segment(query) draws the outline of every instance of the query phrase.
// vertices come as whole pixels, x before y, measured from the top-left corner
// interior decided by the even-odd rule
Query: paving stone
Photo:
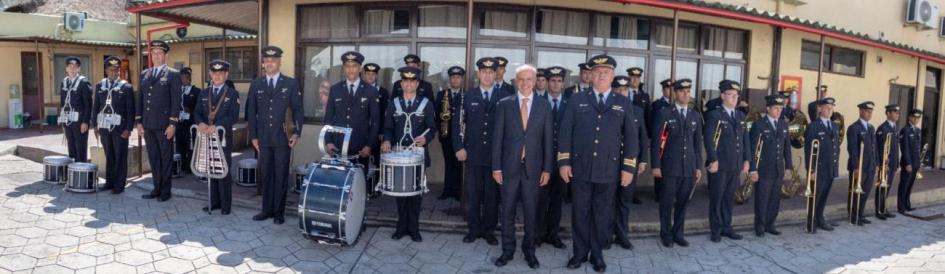
[[[58,264],[65,267],[75,270],[96,266],[96,257],[80,253],[68,253],[58,256]]]
[[[125,250],[127,251],[122,251],[115,254],[115,260],[122,263],[132,266],[136,266],[151,262],[152,262],[152,258],[151,254],[143,251],[137,250]]]
[[[154,262],[154,266],[157,271],[174,274],[186,273],[194,270],[193,264],[189,261],[176,258],[167,258],[162,260]]]
[[[27,270],[32,268],[36,263],[37,259],[21,254],[12,254],[0,256],[0,267],[9,271],[14,271]]]

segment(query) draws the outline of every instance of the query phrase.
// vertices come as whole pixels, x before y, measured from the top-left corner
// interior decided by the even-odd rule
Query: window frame
[[[248,77],[250,78],[241,79],[237,79],[232,76],[234,76],[233,72],[237,65],[240,65],[239,70],[241,74],[245,70],[242,66],[243,64],[235,64],[227,59],[226,53],[222,53],[223,47],[208,47],[204,48],[204,64],[208,64],[212,60],[210,56],[211,51],[219,51],[223,57],[222,60],[229,62],[231,66],[229,79],[234,83],[249,83],[261,74],[261,64],[259,64],[255,61],[258,57],[258,51],[257,46],[253,45],[245,46],[226,47],[227,53],[234,51],[238,51],[241,52],[240,58],[247,52],[257,54],[256,58],[252,58],[253,61],[249,62],[249,64],[254,65],[253,74]],[[209,74],[206,78],[209,81]],[[203,75],[207,75],[206,71]]]
[[[853,48],[834,45],[829,43],[825,43],[824,54],[824,68],[823,72],[834,74],[854,77],[865,78],[866,64],[866,51]],[[853,74],[836,71],[834,69],[834,49],[838,49],[856,52],[860,54],[859,65],[857,69],[857,73]],[[817,71],[819,67],[804,66],[803,61],[804,50],[803,48],[804,44],[810,44],[814,45],[819,49],[820,46],[820,42],[806,39],[802,39],[801,43],[801,56],[800,69],[805,70]],[[817,53],[819,60],[819,51]]]

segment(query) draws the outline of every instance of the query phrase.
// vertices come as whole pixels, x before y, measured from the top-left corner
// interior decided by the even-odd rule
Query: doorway
[[[41,81],[42,77],[42,63],[37,61],[42,59],[41,53],[31,52],[21,52],[21,75],[23,107],[23,112],[31,114],[31,120],[38,119],[43,119],[42,114],[43,102],[41,90],[43,90]]]
[[[890,104],[896,104],[900,106],[902,116],[899,120],[897,125],[899,129],[905,126],[907,122],[906,116],[909,111],[914,108],[914,103],[913,99],[915,95],[915,89],[910,86],[891,84],[889,92],[889,100]]]

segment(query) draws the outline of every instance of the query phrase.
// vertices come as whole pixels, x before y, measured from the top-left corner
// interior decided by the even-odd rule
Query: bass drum
[[[303,183],[299,206],[299,226],[304,237],[326,244],[339,244],[345,246],[350,246],[356,243],[362,231],[366,207],[365,177],[360,166],[348,163],[334,162],[316,162],[313,167],[309,169]]]

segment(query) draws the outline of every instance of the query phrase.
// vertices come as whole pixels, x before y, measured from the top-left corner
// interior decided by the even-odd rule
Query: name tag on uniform
[[[697,124],[694,120],[693,122],[692,120],[691,125],[695,126]]]
[[[367,98],[362,97],[361,100],[361,102],[363,102],[367,101]],[[284,93],[284,90],[283,91]]]
[[[623,110],[622,106],[617,105],[613,105],[612,108],[613,110],[618,111],[623,111]]]
[[[257,94],[261,94],[265,92],[263,90],[259,90],[258,89]]]
[[[281,93],[285,93],[287,90],[287,88],[283,88],[282,90],[281,88]]]
[[[473,106],[477,106],[480,104],[477,102],[473,102],[469,105]]]
[[[825,134],[824,132],[818,132],[817,135],[822,136],[826,135]]]
[[[343,100],[341,98],[337,98],[336,97],[335,102],[339,102]]]
[[[767,129],[762,132],[766,133],[770,133],[770,130],[767,130]]]

